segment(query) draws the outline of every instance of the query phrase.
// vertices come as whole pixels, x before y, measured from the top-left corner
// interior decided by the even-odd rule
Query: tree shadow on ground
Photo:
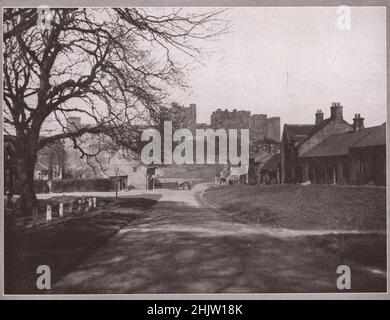
[[[74,270],[86,257],[90,255],[103,245],[122,228],[145,215],[145,211],[156,204],[161,195],[157,194],[147,198],[139,197],[131,197],[116,199],[98,199],[99,209],[84,213],[79,213],[66,217],[61,222],[37,226],[29,229],[11,228],[5,228],[5,268],[4,273],[6,294],[26,294],[43,293],[37,289],[36,282],[37,277],[36,270],[39,265],[48,265],[51,270],[51,278],[53,282],[57,281],[66,274]]]
[[[327,236],[314,237],[279,238],[239,231],[237,222],[214,211],[191,207],[185,203],[173,201],[159,201],[158,205],[152,208],[147,216],[136,220],[128,227],[122,230],[103,248],[90,257],[79,269],[63,278],[55,286],[53,293],[217,293],[298,292],[338,292],[336,285],[337,276],[336,269],[340,264],[348,264],[351,268],[353,276],[351,292],[386,291],[386,277],[378,277],[361,268],[362,259],[356,259],[355,254],[349,252],[346,242],[357,248],[356,243],[361,244],[360,250],[370,250],[370,239],[366,237],[364,242],[353,236],[335,236],[325,241]],[[377,250],[374,254],[381,268],[386,264],[386,250]],[[386,236],[373,240],[385,244]],[[338,245],[341,240],[345,245]]]

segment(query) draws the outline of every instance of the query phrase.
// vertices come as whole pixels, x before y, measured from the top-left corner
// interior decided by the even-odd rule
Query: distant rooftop
[[[386,128],[385,124],[381,124],[383,125],[362,129],[356,132],[351,131],[349,132],[333,135],[326,139],[322,142],[312,148],[300,157],[315,157],[338,156],[348,155],[350,148],[367,147],[369,146],[386,145]]]

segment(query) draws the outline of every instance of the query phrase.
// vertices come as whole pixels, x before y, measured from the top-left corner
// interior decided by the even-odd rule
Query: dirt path
[[[239,223],[224,214],[210,208],[199,199],[203,186],[199,185],[192,192],[184,191],[164,191],[162,197],[155,206],[146,212],[145,216],[122,230],[103,247],[85,261],[78,269],[61,279],[54,287],[54,293],[199,293],[244,292],[337,292],[336,281],[337,277],[336,270],[338,265],[349,264],[353,274],[352,287],[353,291],[376,291],[385,290],[386,280],[382,275],[370,270],[375,266],[363,266],[352,259],[348,259],[329,249],[323,242],[329,244],[337,235],[332,234],[330,240],[323,240],[324,235],[312,237],[308,234],[287,234],[281,236],[258,226],[250,226]],[[342,237],[354,237],[358,235],[344,235]]]

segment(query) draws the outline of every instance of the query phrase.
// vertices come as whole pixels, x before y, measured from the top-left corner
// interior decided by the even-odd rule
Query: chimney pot
[[[315,115],[315,124],[316,124],[324,120],[324,115],[321,109],[318,109]]]
[[[353,131],[355,132],[360,130],[364,128],[364,118],[361,117],[360,114],[355,114],[355,118],[353,120]]]
[[[334,102],[330,108],[331,112],[331,119],[336,119],[341,120],[343,119],[343,115],[342,110],[343,106],[339,103],[338,102]]]

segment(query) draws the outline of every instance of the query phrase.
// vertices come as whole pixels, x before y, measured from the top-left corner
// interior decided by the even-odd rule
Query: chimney
[[[343,120],[341,119],[343,119],[342,108],[343,108],[341,104],[338,102],[333,102],[330,108],[331,110],[331,119]]]
[[[359,131],[359,130],[364,128],[364,118],[361,118],[360,114],[355,114],[355,117],[353,119],[353,130],[354,132]]]
[[[323,110],[318,109],[315,115],[315,124],[317,124],[322,121],[324,120],[324,115],[322,111]]]

